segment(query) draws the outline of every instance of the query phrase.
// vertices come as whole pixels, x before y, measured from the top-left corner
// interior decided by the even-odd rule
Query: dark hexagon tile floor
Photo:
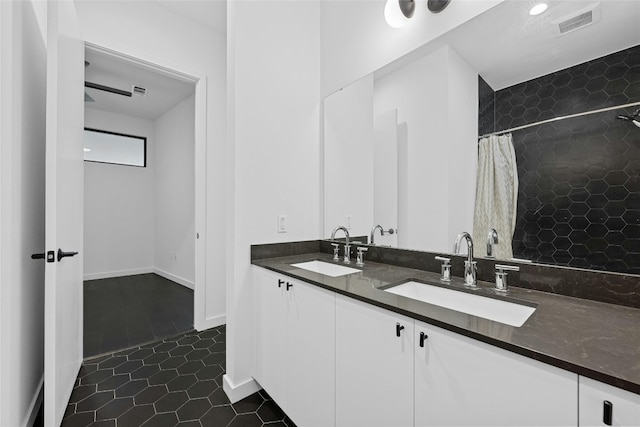
[[[225,371],[225,325],[198,333],[193,331],[159,341],[117,352],[85,361],[80,370],[62,423],[62,427],[89,426],[109,426],[113,427],[140,426],[158,427],[171,426],[194,426],[199,427],[216,426],[251,427],[256,426],[285,427],[296,427],[293,423],[271,398],[262,390],[234,404],[230,403],[222,388],[222,375]]]

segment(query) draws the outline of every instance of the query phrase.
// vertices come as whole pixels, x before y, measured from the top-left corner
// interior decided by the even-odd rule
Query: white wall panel
[[[227,223],[217,225],[226,228],[232,242],[228,267],[227,287],[227,372],[225,390],[250,382],[252,305],[251,300],[250,245],[256,243],[316,239],[320,236],[320,96],[320,2],[241,1],[228,3],[228,98],[230,163],[234,170],[231,186],[233,193],[228,201]],[[288,233],[278,233],[276,225],[278,214],[288,215]],[[244,391],[253,391],[249,385]]]

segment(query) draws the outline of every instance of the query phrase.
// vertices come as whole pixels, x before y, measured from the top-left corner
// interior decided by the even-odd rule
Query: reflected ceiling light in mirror
[[[529,12],[530,15],[533,16],[539,15],[543,13],[547,10],[548,6],[546,3],[538,3],[531,8]]]
[[[384,14],[387,24],[393,28],[400,28],[406,25],[415,12],[415,0],[387,0],[385,5]]]

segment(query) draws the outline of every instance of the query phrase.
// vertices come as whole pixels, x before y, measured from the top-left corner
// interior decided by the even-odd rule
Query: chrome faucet
[[[468,287],[476,287],[476,276],[477,268],[476,263],[473,259],[473,241],[471,235],[467,232],[461,232],[457,237],[455,241],[453,251],[455,254],[459,253],[461,239],[466,239],[468,252],[468,259],[465,263],[464,276],[464,285]]]
[[[337,231],[342,230],[344,233],[346,237],[346,241],[344,249],[344,262],[348,264],[351,262],[350,259],[350,238],[348,230],[343,226],[337,226],[333,231],[331,235],[331,240],[335,240],[335,235]]]
[[[494,246],[494,245],[499,243],[497,231],[493,228],[489,230],[487,238],[487,258],[495,258],[495,256],[493,252]]]
[[[385,232],[381,225],[377,224],[379,225],[377,225],[371,229],[370,236],[370,240],[369,242],[372,246],[373,245],[375,244],[374,239],[374,235],[376,230],[379,229],[380,231],[381,236],[384,236]]]

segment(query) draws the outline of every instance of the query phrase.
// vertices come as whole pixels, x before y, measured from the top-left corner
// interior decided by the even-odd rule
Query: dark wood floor
[[[93,280],[84,282],[84,342],[83,353],[85,358],[135,346],[152,341],[156,341],[193,329],[193,291],[181,285],[154,274],[144,274],[131,276]]]

